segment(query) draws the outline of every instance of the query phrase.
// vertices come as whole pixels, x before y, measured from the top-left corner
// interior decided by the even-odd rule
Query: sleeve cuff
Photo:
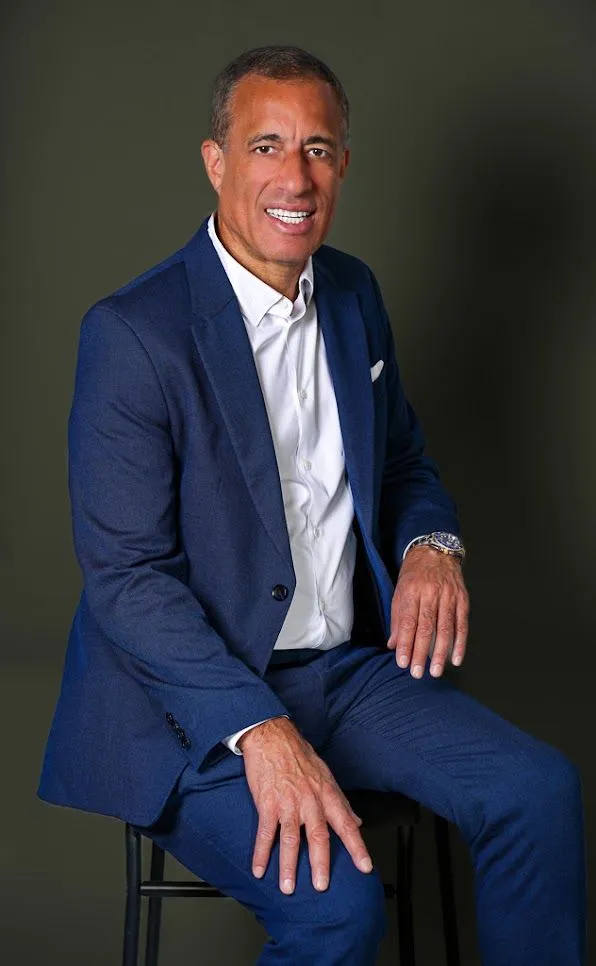
[[[270,718],[266,718],[240,730],[237,732],[223,739],[222,742],[228,749],[238,756],[242,756],[242,751],[237,746],[237,742],[242,735],[258,725],[268,720],[273,720]],[[289,715],[285,714],[286,715],[277,715],[274,717],[284,717],[289,718]]]
[[[402,563],[405,558],[409,550],[416,540],[420,539],[420,537],[424,536],[428,536],[428,534],[421,534],[411,540],[406,546],[402,555]]]

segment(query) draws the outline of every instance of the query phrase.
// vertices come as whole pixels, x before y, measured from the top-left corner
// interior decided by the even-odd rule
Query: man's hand
[[[469,601],[462,574],[459,557],[444,554],[426,545],[410,549],[402,564],[392,601],[391,616],[391,633],[386,646],[396,650],[396,661],[401,668],[411,667],[411,675],[417,678],[422,677],[427,657],[434,640],[430,673],[436,677],[441,675],[449,655],[454,665],[460,666],[465,653],[468,630]]]
[[[253,728],[239,739],[238,744],[244,754],[246,778],[259,815],[259,821],[253,856],[252,871],[258,878],[264,874],[279,824],[280,828],[280,858],[279,881],[281,891],[287,894],[293,893],[301,835],[301,825],[305,825],[313,886],[320,891],[327,889],[330,873],[329,825],[335,830],[348,850],[356,866],[363,872],[371,872],[372,862],[359,830],[362,820],[355,814],[328,767],[299,732],[291,720],[281,717],[269,720]]]

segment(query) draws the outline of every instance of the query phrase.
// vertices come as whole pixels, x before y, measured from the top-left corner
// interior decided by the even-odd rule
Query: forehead
[[[329,84],[314,78],[281,81],[256,75],[248,75],[239,82],[232,96],[230,107],[231,118],[230,133],[232,138],[247,138],[258,131],[290,135],[300,127],[298,134],[306,136],[310,133],[327,133],[338,137],[341,126],[341,113],[337,98]]]

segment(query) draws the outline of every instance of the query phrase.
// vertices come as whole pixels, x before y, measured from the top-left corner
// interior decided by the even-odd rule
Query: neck
[[[293,302],[298,296],[300,275],[304,266],[288,265],[265,261],[252,256],[246,248],[220,218],[216,212],[214,220],[215,227],[218,237],[225,248],[241,265],[258,278]]]

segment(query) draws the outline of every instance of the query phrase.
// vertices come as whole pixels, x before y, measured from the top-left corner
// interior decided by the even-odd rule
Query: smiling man
[[[91,308],[83,321],[69,432],[69,474],[74,540],[85,583],[69,638],[62,688],[49,739],[38,794],[50,802],[119,817],[140,827],[188,868],[249,908],[270,934],[258,963],[374,966],[386,924],[383,887],[342,787],[400,790],[456,824],[470,851],[477,882],[478,933],[484,966],[580,966],[584,961],[584,846],[580,779],[574,766],[555,749],[529,736],[458,690],[442,676],[447,663],[460,664],[466,649],[468,600],[462,573],[463,550],[455,508],[425,450],[421,429],[402,387],[389,323],[375,277],[363,262],[324,244],[348,165],[349,109],[344,90],[331,70],[303,49],[279,46],[248,51],[223,70],[214,86],[211,136],[201,145],[205,169],[217,196],[217,208],[183,249]]]
[[[298,278],[308,259],[320,246],[328,233],[349,157],[346,141],[345,123],[339,110],[337,96],[329,85],[316,78],[300,77],[286,79],[284,83],[270,77],[248,74],[237,87],[233,100],[215,121],[213,138],[203,143],[202,151],[207,173],[218,196],[217,224],[219,237],[227,250],[249,271],[292,300],[296,298]],[[233,108],[234,124],[227,115]]]

